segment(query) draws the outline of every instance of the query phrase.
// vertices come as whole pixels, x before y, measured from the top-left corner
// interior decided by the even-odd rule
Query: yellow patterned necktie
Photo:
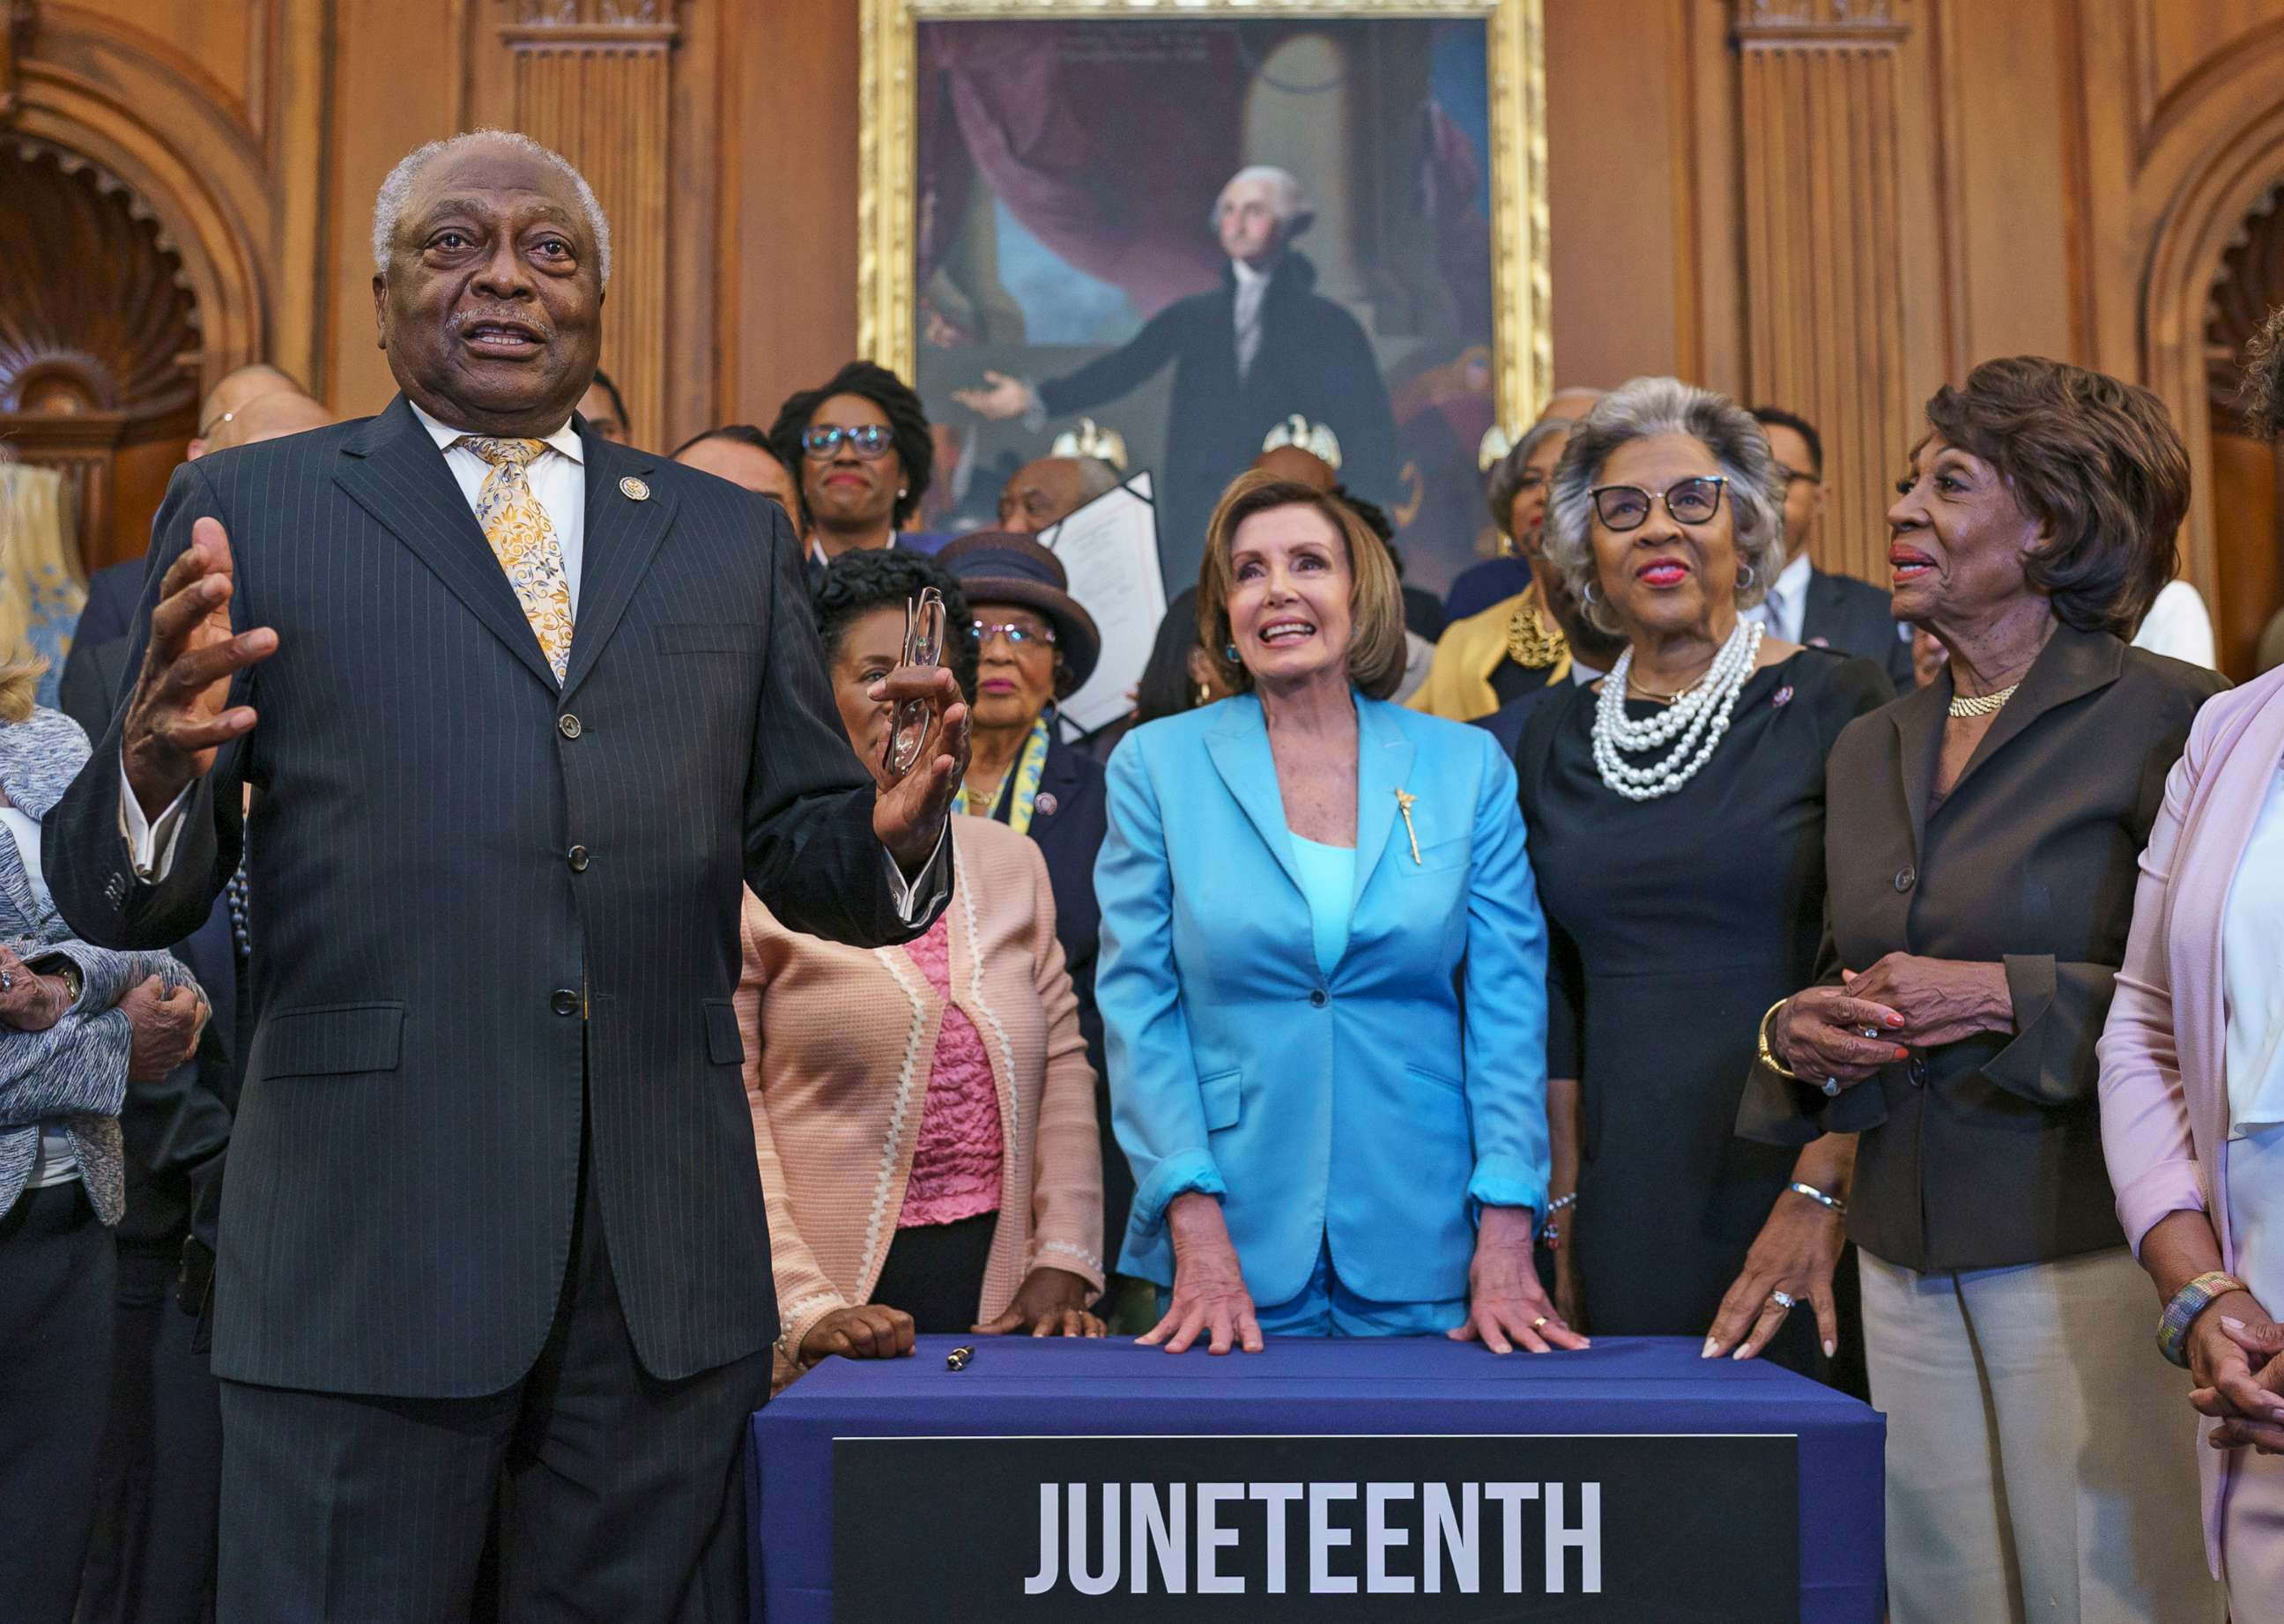
[[[559,683],[566,675],[573,633],[571,597],[559,542],[547,515],[529,485],[527,465],[549,449],[544,441],[463,435],[456,443],[465,446],[489,465],[474,511],[487,541],[507,577]]]

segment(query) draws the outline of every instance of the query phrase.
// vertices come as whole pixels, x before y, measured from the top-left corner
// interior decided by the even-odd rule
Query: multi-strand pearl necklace
[[[1743,686],[1755,670],[1764,630],[1760,621],[1740,620],[1701,681],[1653,717],[1637,722],[1627,714],[1624,702],[1633,660],[1631,647],[1623,652],[1604,680],[1592,730],[1594,761],[1602,782],[1620,795],[1639,802],[1677,792],[1702,767],[1726,731]],[[1670,743],[1675,746],[1661,760],[1644,768],[1623,761],[1621,752],[1640,754]]]

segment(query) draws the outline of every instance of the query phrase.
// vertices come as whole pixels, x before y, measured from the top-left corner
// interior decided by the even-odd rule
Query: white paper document
[[[1056,554],[1067,572],[1070,594],[1092,615],[1102,637],[1102,656],[1087,683],[1060,705],[1062,714],[1088,732],[1123,717],[1130,708],[1129,694],[1144,671],[1166,605],[1150,473],[1144,470],[1041,533],[1038,540]]]

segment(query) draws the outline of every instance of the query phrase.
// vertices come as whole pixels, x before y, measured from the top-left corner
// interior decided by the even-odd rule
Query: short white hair
[[[1232,188],[1247,182],[1266,183],[1271,190],[1271,205],[1280,227],[1287,236],[1295,233],[1313,220],[1313,207],[1301,182],[1290,172],[1278,166],[1253,165],[1241,168],[1226,182],[1216,197],[1212,214],[1216,223],[1221,204]]]
[[[1725,476],[1736,552],[1752,574],[1734,592],[1740,610],[1760,603],[1787,560],[1782,521],[1785,482],[1759,422],[1727,396],[1668,377],[1637,378],[1605,394],[1575,426],[1553,474],[1543,538],[1544,552],[1592,626],[1615,636],[1622,630],[1597,593],[1592,527],[1594,507],[1592,491],[1610,456],[1630,441],[1670,434],[1693,437],[1709,451]]]
[[[595,243],[599,281],[606,286],[611,267],[610,231],[606,216],[588,182],[567,159],[521,132],[484,128],[426,144],[408,154],[388,173],[377,195],[373,212],[372,246],[376,272],[386,272],[389,252],[405,204],[418,176],[435,160],[457,154],[473,144],[489,142],[505,144],[556,169],[571,183]]]

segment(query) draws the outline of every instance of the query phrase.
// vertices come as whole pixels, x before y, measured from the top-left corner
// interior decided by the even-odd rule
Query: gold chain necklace
[[[1536,592],[1516,609],[1507,629],[1506,652],[1511,662],[1528,669],[1542,669],[1553,666],[1568,652],[1568,642],[1559,629],[1548,627],[1540,615]]]
[[[2019,682],[2005,688],[1983,696],[1968,698],[1954,698],[1948,703],[1948,715],[1952,718],[1964,719],[1994,714],[2006,704],[2021,685]]]

